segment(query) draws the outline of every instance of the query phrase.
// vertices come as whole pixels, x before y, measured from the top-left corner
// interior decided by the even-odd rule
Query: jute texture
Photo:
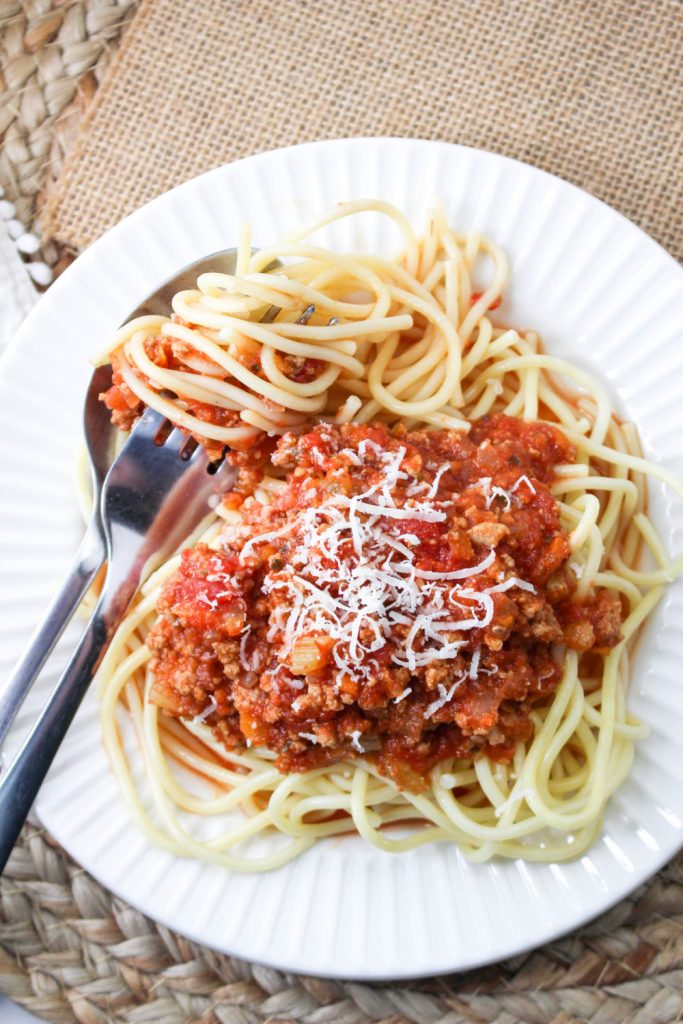
[[[157,925],[106,892],[72,862],[39,829],[29,826],[11,859],[0,888],[0,989],[35,1013],[59,1024],[219,1024],[502,1024],[652,1024],[683,1019],[683,858],[676,859],[652,882],[580,932],[515,960],[455,976],[394,985],[370,985],[294,976],[213,953]]]
[[[86,116],[82,130],[43,218],[46,232],[82,248],[123,216],[160,192],[210,167],[265,149],[318,138],[358,135],[396,135],[442,139],[498,151],[530,162],[586,188],[633,219],[678,257],[683,256],[683,88],[683,8],[678,0],[562,0],[374,0],[203,0],[202,5],[176,0],[144,0],[110,72]]]
[[[167,187],[226,160],[287,143],[363,133],[441,138],[505,152],[552,171],[594,192],[639,223],[680,258],[683,254],[681,226],[683,6],[674,0],[593,2],[428,2],[272,0],[145,0],[112,61],[114,50],[135,0],[0,0],[0,180],[28,227],[40,208],[49,233],[74,246],[86,245],[118,218]],[[296,1021],[305,1024],[649,1024],[683,1019],[683,858],[677,858],[648,885],[578,933],[507,963],[457,976],[401,985],[373,986],[296,977],[219,955],[166,931],[101,888],[40,829],[28,825],[0,882],[0,989],[40,1017],[61,1024],[254,1024]],[[45,246],[53,262],[60,251]]]

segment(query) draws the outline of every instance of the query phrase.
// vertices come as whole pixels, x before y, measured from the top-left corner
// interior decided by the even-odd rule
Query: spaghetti
[[[608,798],[630,770],[634,742],[645,730],[625,709],[629,656],[637,632],[683,563],[669,560],[646,512],[646,478],[657,476],[683,497],[683,484],[641,455],[635,427],[616,418],[604,389],[586,373],[543,352],[537,334],[497,326],[488,314],[500,303],[508,272],[500,247],[478,235],[452,233],[438,209],[419,239],[401,214],[382,202],[347,203],[282,243],[252,255],[247,234],[242,238],[235,276],[204,274],[196,290],[175,296],[172,318],[140,318],[120,330],[106,353],[115,368],[114,386],[104,397],[120,425],[126,427],[149,404],[198,437],[218,456],[228,444],[241,467],[239,484],[180,553],[146,581],[115,637],[98,672],[104,742],[127,802],[152,840],[168,849],[240,870],[267,870],[285,862],[322,837],[354,830],[381,849],[400,852],[437,839],[455,842],[475,861],[500,856],[555,861],[577,856],[596,839]],[[367,254],[339,255],[305,241],[312,231],[340,217],[371,209],[394,218],[406,248],[399,261]],[[206,634],[223,628],[221,675],[204,687],[188,668],[199,646],[182,647],[188,630]],[[392,761],[385,753],[410,714],[418,724],[419,766],[406,751]],[[260,658],[269,656],[284,670],[286,702],[275,696]],[[503,693],[490,719],[468,717],[476,695]],[[362,674],[382,694],[376,714],[357,694]],[[493,267],[484,290],[472,285],[481,256]],[[145,796],[134,777],[141,749],[144,762]],[[233,693],[224,684],[238,645]],[[505,658],[514,684],[503,690]]]

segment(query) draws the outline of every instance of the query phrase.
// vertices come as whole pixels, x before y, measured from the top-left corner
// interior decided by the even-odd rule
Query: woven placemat
[[[649,1024],[681,1020],[683,1013],[683,858],[676,859],[651,883],[576,934],[508,962],[458,975],[402,984],[372,985],[295,976],[216,954],[157,925],[101,888],[37,828],[29,826],[12,856],[0,886],[0,989],[35,1013],[59,1024],[146,1024],[265,1024],[482,1024]]]
[[[48,231],[69,247],[45,245],[46,258],[54,264],[156,193],[217,163],[288,142],[363,133],[434,137],[477,145],[528,160],[589,189],[634,219],[679,257],[683,254],[680,190],[683,166],[682,105],[683,7],[676,1],[596,3],[489,0],[342,2],[206,0],[200,6],[180,0],[145,0],[109,70],[104,74],[136,0],[0,0],[0,136],[0,181],[28,228],[40,214]],[[0,882],[0,989],[37,1015],[60,1024],[252,1024],[300,1021],[306,1024],[516,1024],[649,1024],[683,1019],[683,857],[676,859],[645,887],[584,929],[529,955],[468,974],[398,985],[376,986],[296,977],[213,953],[157,925],[101,888],[37,826],[27,826]]]

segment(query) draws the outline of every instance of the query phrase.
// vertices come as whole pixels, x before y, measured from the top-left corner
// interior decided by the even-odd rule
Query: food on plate
[[[127,801],[150,836],[168,849],[244,871],[276,868],[324,836],[355,832],[382,849],[401,852],[438,839],[455,843],[475,861],[500,856],[552,861],[576,857],[596,839],[607,800],[630,770],[634,743],[646,731],[626,708],[629,657],[639,629],[682,564],[669,559],[647,514],[646,477],[659,477],[683,497],[683,485],[641,455],[636,429],[616,416],[603,385],[570,363],[544,353],[538,334],[505,323],[506,258],[497,244],[474,232],[457,235],[437,208],[419,238],[401,213],[380,200],[342,204],[306,228],[255,254],[245,232],[234,275],[202,274],[196,290],[177,294],[169,317],[143,317],[121,328],[104,355],[114,366],[113,386],[102,396],[118,425],[127,430],[145,406],[153,406],[205,444],[212,458],[228,458],[240,468],[236,483],[185,548],[146,579],[98,671],[104,741]],[[326,249],[308,237],[342,218],[373,213],[391,217],[404,241],[400,257]]]

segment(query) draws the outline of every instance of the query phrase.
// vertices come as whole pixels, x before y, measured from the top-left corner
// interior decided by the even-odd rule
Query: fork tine
[[[203,448],[187,432],[178,427],[173,427],[171,422],[161,414],[148,407],[136,424],[132,433],[140,441],[152,440],[155,444],[167,450],[169,454],[175,454],[184,461],[194,460],[202,454]],[[295,321],[296,324],[306,325],[315,312],[316,308],[314,304],[309,304]],[[327,322],[327,326],[332,326],[340,323],[340,318],[332,315]],[[278,310],[273,306],[269,312],[277,314]],[[267,315],[264,320],[271,319]]]
[[[148,407],[147,407],[142,415],[135,425],[131,434],[135,434],[136,438],[144,439],[153,443],[166,419],[162,414]]]
[[[183,457],[189,461],[193,462],[206,457],[206,451],[200,443],[194,441],[194,439],[190,439],[195,445],[188,451],[183,453]],[[207,457],[207,465],[222,465],[224,461],[224,455],[219,458],[220,459],[209,461]]]
[[[310,318],[315,311],[315,306],[316,305],[312,304],[307,307],[300,316],[294,323],[303,325],[307,324]]]
[[[192,440],[187,432],[177,426],[170,432],[163,445],[164,449],[181,457],[184,447]]]
[[[165,443],[173,428],[173,424],[166,418],[161,424],[154,438],[154,443],[158,446],[163,446]]]
[[[200,447],[199,443],[193,436],[187,436],[185,443],[180,452],[181,459],[188,461]]]

